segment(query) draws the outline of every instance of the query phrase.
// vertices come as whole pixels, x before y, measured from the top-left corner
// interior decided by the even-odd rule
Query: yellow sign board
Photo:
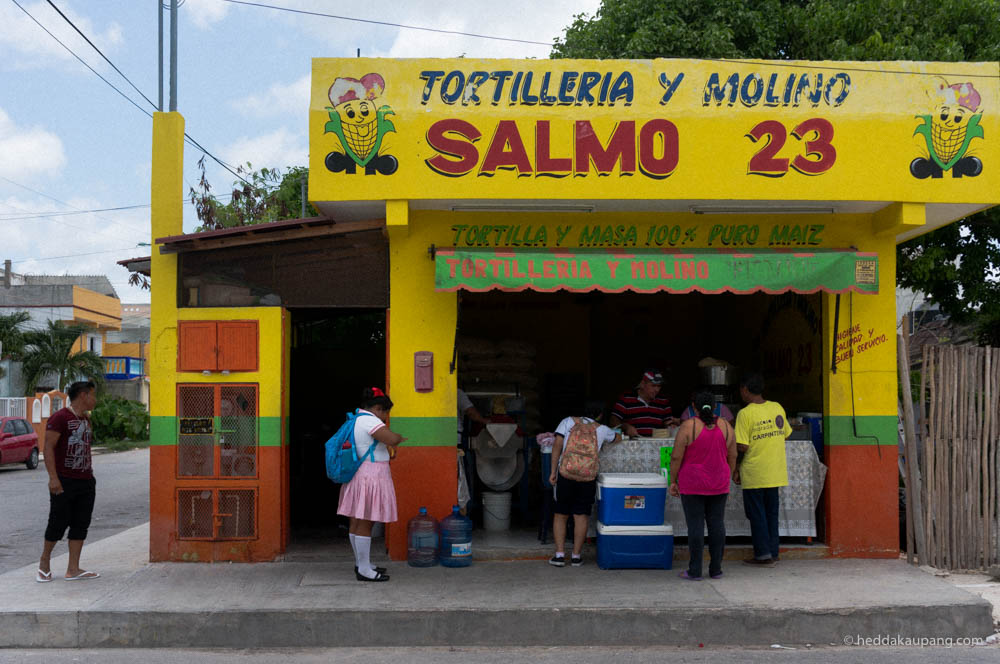
[[[656,60],[488,60],[314,59],[310,111],[310,198],[316,201],[518,199],[832,200],[993,203],[1000,180],[997,113],[1000,109],[1000,69],[996,63],[895,63]]]

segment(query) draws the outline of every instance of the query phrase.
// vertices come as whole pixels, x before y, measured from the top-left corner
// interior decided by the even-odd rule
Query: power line
[[[377,20],[367,19],[309,11],[241,0],[223,0],[224,2],[261,8],[265,8],[293,13],[330,18],[347,21],[401,28],[436,33],[470,37],[500,41],[521,43],[553,47],[552,43],[471,33],[466,32],[409,25]]]
[[[16,0],[11,0],[18,8],[66,50],[110,87],[145,115],[151,119],[153,116],[136,102],[99,73],[43,25]],[[211,153],[186,132],[184,136],[191,145],[208,156],[240,180],[249,185],[250,183],[224,162]],[[63,14],[59,12],[62,17],[116,70],[147,101],[152,104],[148,97],[141,92],[105,55]],[[154,109],[158,107],[153,103]]]
[[[73,216],[85,214],[92,214],[100,212],[108,212],[129,210],[143,208],[148,208],[151,206],[147,204],[145,205],[138,205],[102,208],[83,210],[78,210],[67,212],[34,212],[26,211],[18,216],[18,213],[0,213],[0,221],[15,221],[37,219],[42,219],[54,217]],[[9,214],[13,216],[4,216]]]
[[[0,179],[25,190],[42,197],[53,201],[71,209],[79,211],[79,208],[32,188],[12,180],[4,176],[0,175]],[[107,217],[99,217],[115,225],[132,232],[137,232],[137,229],[131,228],[114,220]],[[92,232],[94,230],[82,227],[74,226],[65,222],[57,222],[72,228],[86,232]],[[15,205],[4,204],[14,209],[19,209]],[[3,219],[3,221],[10,221],[10,219]],[[107,228],[101,232],[108,232]],[[28,211],[21,210],[23,213]]]
[[[0,213],[0,221],[16,221],[38,219],[44,219],[54,217],[73,216],[98,213],[150,208],[151,204],[142,204],[113,207],[89,209],[75,209],[69,212],[57,212],[53,211],[37,212],[26,210],[4,203],[8,207],[19,211],[15,213]],[[232,194],[212,195],[217,200],[231,198]],[[189,198],[182,199],[182,205],[193,205]],[[267,188],[277,188],[276,184]],[[90,230],[81,227],[80,230]]]
[[[47,0],[48,4],[92,47],[127,83],[155,109],[159,108],[158,107],[110,60],[103,53],[68,17],[56,6],[52,0]]]
[[[91,252],[80,253],[60,256],[21,258],[12,260],[12,264],[22,263],[30,261],[38,262],[43,261],[71,258],[117,252],[127,251],[137,248],[133,246],[131,247],[113,249]]]
[[[119,89],[98,72],[60,40],[23,7],[17,0],[11,0],[18,8],[74,57],[109,86],[146,116],[152,119],[152,115],[144,109],[130,97]]]

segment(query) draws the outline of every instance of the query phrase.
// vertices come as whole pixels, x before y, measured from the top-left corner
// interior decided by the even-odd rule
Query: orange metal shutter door
[[[217,370],[217,359],[216,346],[217,334],[216,323],[212,321],[178,321],[178,371],[192,371]]]
[[[233,371],[258,371],[258,321],[218,321],[218,369]]]

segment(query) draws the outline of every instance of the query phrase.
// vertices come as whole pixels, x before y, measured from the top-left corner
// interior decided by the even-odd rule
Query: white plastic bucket
[[[483,500],[483,516],[484,528],[488,531],[505,531],[510,529],[510,518],[511,496],[510,492],[483,492],[482,496]]]

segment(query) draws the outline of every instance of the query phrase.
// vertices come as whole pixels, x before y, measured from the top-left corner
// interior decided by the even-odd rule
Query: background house
[[[102,354],[105,360],[105,377],[107,381],[107,388],[110,393],[127,399],[139,401],[148,406],[149,400],[149,387],[148,364],[150,329],[150,303],[127,303],[122,305],[122,320],[120,329],[106,331]]]
[[[103,356],[108,333],[122,328],[122,305],[114,288],[105,275],[23,275],[12,273],[7,262],[0,274],[0,316],[24,311],[31,317],[22,327],[26,330],[42,330],[51,321],[61,321],[67,324],[84,325],[87,329],[73,346],[73,351],[92,351]],[[4,360],[5,375],[0,381],[0,396],[24,396],[27,392],[34,393],[36,387],[45,387],[43,391],[65,387],[52,384],[41,386],[25,386],[17,363]]]

